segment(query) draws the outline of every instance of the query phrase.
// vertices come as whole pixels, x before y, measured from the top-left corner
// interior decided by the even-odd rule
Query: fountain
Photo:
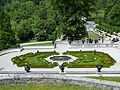
[[[76,57],[69,55],[53,55],[46,58],[46,60],[48,60],[50,62],[58,62],[60,66],[63,62],[72,62],[77,59]]]
[[[48,60],[50,62],[58,62],[60,66],[63,62],[71,62],[77,59],[76,57],[69,55],[63,55],[63,52],[66,52],[68,50],[69,46],[69,44],[67,43],[59,43],[58,45],[57,43],[57,48],[55,50],[60,54],[58,55],[53,55],[46,58],[46,60]]]
[[[63,55],[59,55],[61,56],[54,56],[50,57],[51,60],[56,61],[67,61],[71,59],[71,57]]]

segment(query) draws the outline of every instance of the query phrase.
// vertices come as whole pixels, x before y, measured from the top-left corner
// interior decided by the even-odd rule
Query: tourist
[[[54,43],[54,48],[56,48],[56,43]]]
[[[52,42],[53,46],[55,43],[55,39],[53,39]]]
[[[86,43],[85,42],[84,38],[83,40],[82,38],[82,44]]]
[[[98,42],[98,40],[94,40],[95,44],[99,43]]]
[[[70,40],[69,40],[69,44],[70,46],[72,41]]]
[[[119,40],[116,36],[116,42],[120,41]]]

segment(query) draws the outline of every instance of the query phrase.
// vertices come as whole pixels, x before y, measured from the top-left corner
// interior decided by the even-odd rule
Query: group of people
[[[99,43],[100,39],[96,39],[96,40],[90,38],[88,39],[83,39],[79,41],[78,42],[82,44],[88,43],[86,44],[95,44]],[[68,40],[68,41],[71,46],[72,41],[70,40]]]
[[[83,45],[86,41],[86,43],[92,43],[90,44],[95,43],[96,44],[100,41],[98,39],[94,40],[90,38],[91,39],[85,39],[87,40],[83,39],[81,41]]]
[[[112,41],[111,39],[112,43],[117,42],[120,40],[116,37],[117,38],[113,38]]]

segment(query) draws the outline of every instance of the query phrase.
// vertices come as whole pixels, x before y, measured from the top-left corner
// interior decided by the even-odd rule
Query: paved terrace
[[[49,48],[33,48],[29,50],[29,49],[24,50],[20,52],[20,50],[16,49],[18,50],[14,52],[14,49],[11,53],[7,53],[1,56],[0,57],[0,69],[2,74],[2,71],[17,72],[21,71],[24,72],[24,67],[18,67],[12,63],[11,58],[17,56],[28,53],[28,52],[32,52],[34,53],[38,51],[36,50],[42,51],[40,52],[52,51],[56,50],[57,51],[61,54],[67,50],[72,51],[86,50],[85,51],[91,50],[95,50],[107,53],[113,58],[117,61],[117,63],[109,68],[103,68],[102,71],[105,72],[103,73],[108,75],[108,73],[110,74],[114,74],[112,73],[119,75],[120,75],[120,49],[115,47],[98,48],[78,48],[80,47],[76,48],[70,48],[69,44],[68,43],[64,41],[65,42],[61,42],[57,43],[57,48],[55,49],[52,47],[48,49]],[[97,76],[97,69],[95,68],[65,68],[66,75],[67,74],[84,74],[82,75],[89,74],[96,74]],[[37,68],[31,68],[31,73],[33,72],[37,72],[36,71],[43,73],[41,72],[58,72],[56,73],[60,72],[60,71],[59,67],[54,67],[56,68],[43,68],[45,69],[41,68],[43,69]]]

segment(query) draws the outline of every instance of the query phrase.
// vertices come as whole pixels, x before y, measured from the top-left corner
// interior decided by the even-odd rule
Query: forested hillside
[[[99,25],[98,28],[102,30],[106,31],[112,34],[114,32],[118,33],[119,31],[120,33],[120,0],[98,0],[97,4],[96,5],[97,7],[95,8],[99,7],[99,9],[97,9],[99,15],[98,16],[96,15],[97,20],[96,18],[96,20]],[[102,16],[101,14],[100,16],[101,13],[98,11],[102,11]],[[100,3],[101,1],[101,5]]]
[[[53,33],[55,30],[57,22],[57,15],[55,11],[54,11],[50,5],[50,4],[49,0],[44,0],[39,2],[41,3],[37,4],[35,2],[28,0],[12,0],[11,2],[5,5],[4,9],[7,14],[10,18],[10,22],[12,27],[13,32],[14,30],[15,36],[18,42],[22,42],[27,41],[33,38],[34,38],[41,41],[48,40],[50,40],[52,37]]]
[[[77,40],[87,36],[87,34],[85,26],[85,21],[88,20],[92,20],[96,21],[97,24],[98,22],[98,28],[111,33],[116,32],[120,32],[120,0],[68,0],[70,1],[64,0],[59,1],[57,0],[0,0],[0,50],[5,49],[16,46],[20,43],[24,42],[28,42],[30,40],[42,41],[51,40],[61,37],[61,34],[64,38],[68,38],[70,40]],[[86,20],[82,19],[86,17]]]
[[[70,1],[63,0],[59,1],[55,0],[1,0],[0,3],[0,10],[1,8],[0,15],[0,20],[1,18],[0,27],[0,50],[5,49],[11,47],[13,47],[18,44],[22,42],[25,42],[31,40],[43,41],[48,40],[52,40],[58,38],[62,35],[65,39],[66,37],[70,40],[77,40],[87,36],[87,33],[85,27],[85,21],[83,20],[84,16],[86,18],[90,16],[90,12],[92,11],[95,0],[69,0]]]
[[[4,6],[6,2],[7,2],[9,1],[4,1],[4,2],[1,0],[0,3],[0,50],[10,48],[10,47],[14,47],[16,45],[16,41],[13,30],[12,30],[10,22],[10,18],[4,11]]]

